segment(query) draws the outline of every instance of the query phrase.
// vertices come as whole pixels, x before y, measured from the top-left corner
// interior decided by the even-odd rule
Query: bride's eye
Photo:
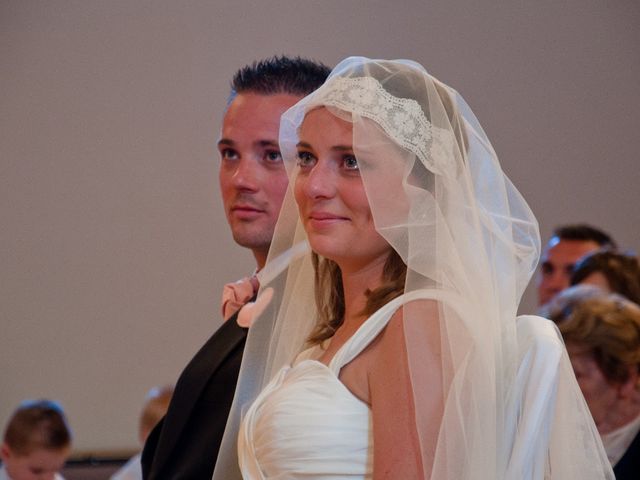
[[[343,158],[343,162],[345,169],[350,170],[359,170],[359,167],[358,162],[355,156],[353,155],[345,155]]]
[[[298,166],[303,168],[312,166],[315,162],[315,158],[310,152],[306,151],[299,151],[297,157],[298,157],[297,164]]]

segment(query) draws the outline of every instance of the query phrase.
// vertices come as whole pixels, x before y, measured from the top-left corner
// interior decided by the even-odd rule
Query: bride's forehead
[[[327,118],[334,117],[342,121],[351,123],[352,119],[352,112],[332,106],[328,105],[321,105],[323,104],[313,106],[307,110],[303,119],[303,123],[310,118]]]
[[[325,106],[317,106],[307,111],[299,128],[299,134],[301,138],[309,136],[320,137],[333,136],[337,134],[344,135],[351,135],[353,130],[353,125],[351,121],[351,114],[342,110],[338,111],[333,108],[329,108]]]

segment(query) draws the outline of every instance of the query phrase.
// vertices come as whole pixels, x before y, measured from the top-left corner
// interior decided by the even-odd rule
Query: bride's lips
[[[308,216],[308,223],[314,228],[324,228],[329,227],[342,222],[350,220],[346,217],[338,215],[328,212],[311,212]]]

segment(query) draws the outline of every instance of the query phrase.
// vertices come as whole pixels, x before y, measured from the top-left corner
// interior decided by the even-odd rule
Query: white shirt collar
[[[640,415],[629,423],[618,429],[601,436],[604,447],[610,462],[612,466],[615,466],[625,453],[637,435],[640,430]]]

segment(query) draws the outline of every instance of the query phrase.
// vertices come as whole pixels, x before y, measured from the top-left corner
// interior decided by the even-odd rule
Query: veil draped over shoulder
[[[529,207],[501,169],[496,154],[471,109],[457,92],[436,79],[415,62],[404,60],[387,61],[351,56],[337,65],[324,85],[288,110],[281,119],[280,144],[292,186],[295,181],[298,131],[307,112],[322,107],[353,124],[353,147],[377,230],[406,263],[405,294],[418,290],[438,304],[438,315],[427,318],[409,304],[403,308],[407,360],[409,365],[416,423],[425,479],[582,479],[614,478],[564,350],[558,349],[555,363],[533,392],[539,397],[534,403],[522,397],[529,369],[521,368],[529,337],[518,333],[517,306],[541,254],[538,224]],[[285,199],[266,267],[261,274],[261,289],[273,289],[272,301],[250,330],[236,395],[213,479],[241,478],[237,465],[236,442],[241,414],[271,378],[305,348],[306,341],[317,320],[312,259],[290,187]],[[434,333],[434,321],[440,337],[442,416],[436,419],[421,408],[433,390],[424,371],[425,336]],[[525,359],[544,365],[544,358]],[[536,427],[525,431],[524,424]]]

